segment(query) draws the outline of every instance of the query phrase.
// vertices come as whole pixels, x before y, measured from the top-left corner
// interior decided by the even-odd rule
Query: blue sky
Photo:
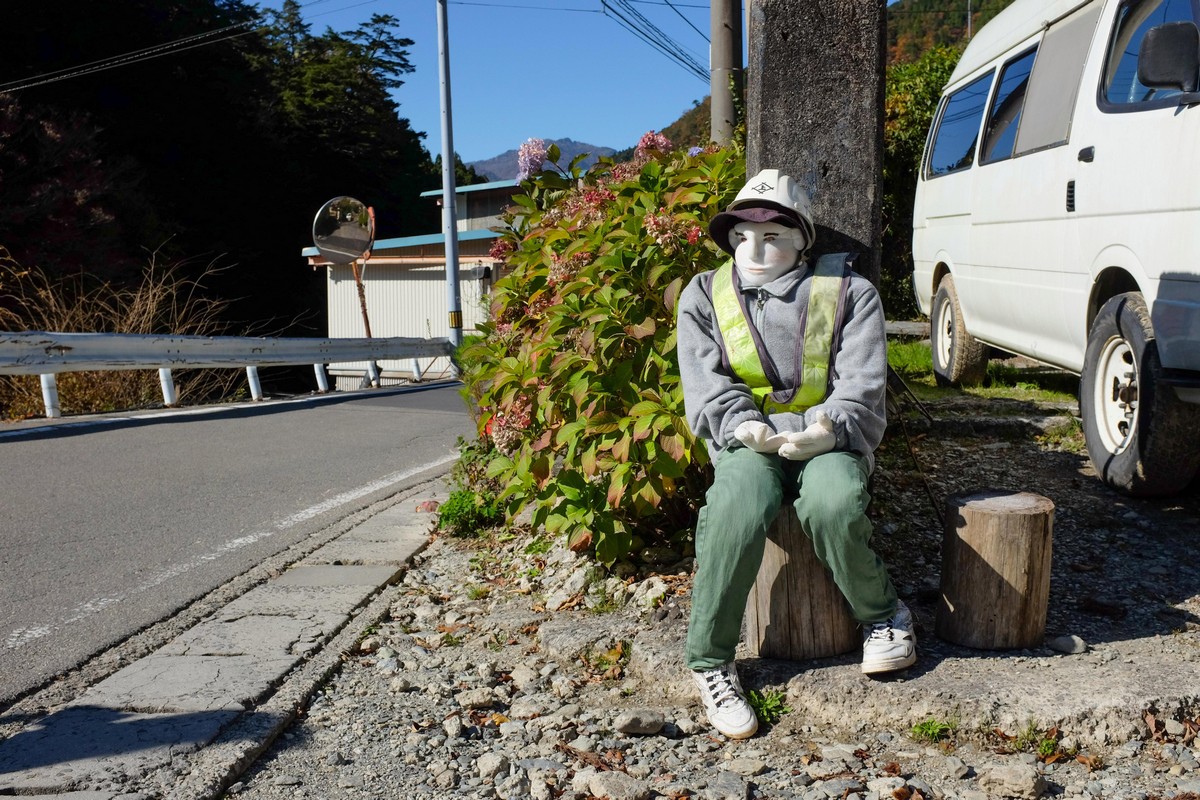
[[[601,0],[447,0],[454,148],[466,162],[485,159],[517,147],[529,137],[564,138],[617,149],[633,146],[646,130],[663,128],[709,94],[709,83],[665,56],[601,12]],[[416,42],[408,51],[415,70],[394,94],[402,116],[409,119],[414,130],[426,132],[425,146],[433,157],[441,152],[436,0],[301,0],[302,13],[314,32],[351,30],[375,14],[389,14],[401,20],[396,33]],[[632,0],[633,7],[675,42],[708,72],[709,3],[702,0]],[[259,0],[262,8],[279,8],[283,0]]]

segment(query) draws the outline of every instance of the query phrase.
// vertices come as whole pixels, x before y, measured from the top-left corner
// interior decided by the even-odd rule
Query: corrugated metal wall
[[[404,266],[369,264],[364,273],[367,310],[373,337],[446,338],[449,331],[445,266]],[[333,338],[356,338],[365,336],[361,309],[350,265],[327,267],[329,335]],[[480,277],[485,269],[479,263],[461,262],[459,271],[464,333],[473,332],[478,324],[487,318],[486,295],[481,289]],[[449,358],[419,359],[422,374],[429,378],[449,375]],[[379,364],[384,377],[410,376],[412,369],[412,362],[387,361]],[[366,361],[331,366],[331,375],[363,375],[367,368]]]

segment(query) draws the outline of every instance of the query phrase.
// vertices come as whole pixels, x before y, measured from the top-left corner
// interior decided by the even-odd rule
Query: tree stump
[[[939,637],[957,644],[980,649],[1023,649],[1039,646],[1043,641],[1048,601],[1052,545],[1053,503],[1045,497],[1025,492],[985,490],[948,497],[944,534],[941,571],[941,596],[934,629]]]
[[[785,504],[768,534],[762,563],[747,602],[746,615],[746,641],[751,651],[760,657],[799,660],[835,656],[850,652],[862,643],[848,605],[829,572],[817,560],[809,537],[805,534],[790,505]]]

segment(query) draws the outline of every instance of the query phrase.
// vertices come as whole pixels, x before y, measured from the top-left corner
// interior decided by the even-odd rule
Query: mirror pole
[[[455,155],[453,147],[447,5],[447,0],[437,0],[439,53],[439,79],[440,83],[443,198],[443,227],[445,242],[447,293],[449,320],[449,341],[456,349],[462,342],[462,325],[461,295],[459,284],[455,173]],[[451,368],[453,376],[458,378],[458,369],[452,359]]]

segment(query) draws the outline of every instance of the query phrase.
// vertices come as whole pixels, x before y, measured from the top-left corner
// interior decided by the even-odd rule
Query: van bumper
[[[1182,280],[1162,279],[1159,283],[1157,295],[1151,312],[1152,322],[1162,368],[1171,371],[1188,371],[1200,374],[1200,283],[1195,280]]]

